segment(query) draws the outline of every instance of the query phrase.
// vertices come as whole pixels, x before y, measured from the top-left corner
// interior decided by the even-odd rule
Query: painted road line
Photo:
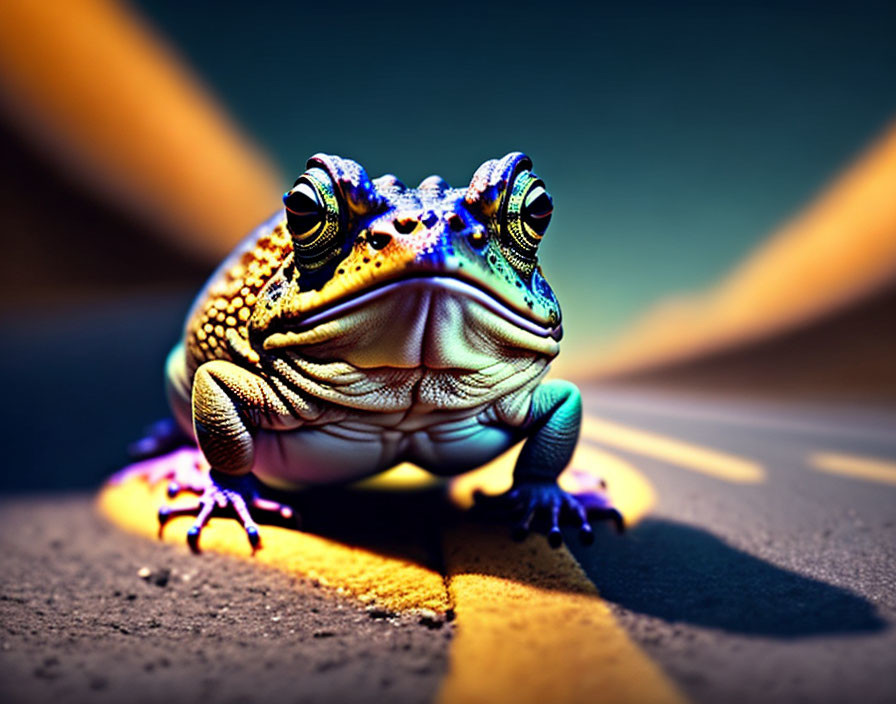
[[[315,579],[339,593],[394,612],[428,609],[441,613],[455,609],[458,634],[451,646],[449,672],[439,693],[440,704],[487,702],[514,704],[593,701],[683,703],[684,699],[659,668],[631,642],[578,564],[566,549],[551,550],[543,536],[533,536],[520,545],[510,540],[508,528],[491,528],[465,523],[448,530],[443,539],[445,575],[416,563],[289,529],[263,525],[263,547],[250,559],[243,530],[233,519],[213,518],[202,534],[202,549],[248,559],[302,577]],[[598,478],[606,478],[611,496],[631,526],[649,510],[656,498],[650,483],[625,460],[582,444],[559,482],[569,491],[579,491],[598,484]],[[98,501],[101,512],[117,525],[132,532],[156,538],[156,508],[166,502],[164,481],[151,489],[143,478],[135,477],[103,489]],[[460,505],[469,505],[476,487],[499,493],[509,486],[519,446],[486,467],[452,481],[451,496]],[[406,489],[432,480],[408,467],[378,480],[377,487]],[[166,524],[165,539],[182,545],[192,517],[179,517]]]
[[[262,526],[262,548],[251,558],[245,533],[235,519],[213,517],[201,535],[202,550],[251,559],[258,563],[301,577],[317,581],[338,593],[355,597],[363,603],[393,612],[427,609],[443,614],[449,609],[443,574],[411,561],[346,544],[307,533],[275,526]],[[141,478],[135,477],[116,485],[106,485],[99,494],[98,503],[101,514],[123,529],[155,539],[157,534],[156,510],[167,502],[165,481],[152,488]],[[171,519],[165,527],[164,540],[182,545],[186,549],[185,534],[195,518],[184,516]],[[195,503],[195,497],[185,497],[183,503]]]
[[[445,549],[449,593],[455,609],[457,629],[450,651],[449,670],[438,696],[438,704],[576,704],[584,702],[679,704],[686,701],[661,670],[629,638],[567,548],[551,549],[542,535],[533,535],[520,544],[509,542],[506,529],[466,526],[446,534]]]
[[[819,471],[831,474],[875,482],[896,485],[896,462],[891,460],[850,455],[824,451],[811,454],[808,458],[809,465]]]
[[[590,404],[598,413],[609,413],[618,410],[657,417],[696,421],[702,424],[713,424],[755,429],[787,434],[796,433],[842,439],[852,439],[893,442],[894,434],[891,429],[882,426],[892,423],[892,415],[876,414],[861,418],[849,417],[850,425],[845,425],[841,418],[836,422],[818,417],[812,418],[813,406],[778,403],[762,403],[740,400],[736,402],[708,401],[704,399],[695,400],[687,397],[641,393],[634,395],[607,392],[601,388],[599,402]],[[876,423],[875,427],[869,427],[869,423]]]
[[[449,595],[456,614],[457,633],[451,647],[448,674],[440,691],[439,704],[526,704],[596,702],[636,702],[681,703],[685,699],[652,661],[632,643],[567,548],[551,549],[542,535],[532,535],[521,545],[508,540],[509,529],[464,525],[446,533],[444,552]],[[631,526],[651,508],[656,497],[649,482],[627,462],[613,455],[581,445],[560,482],[567,490],[576,491],[589,485],[588,478],[605,477],[612,498]],[[477,487],[496,494],[509,488],[512,470],[519,448],[481,469],[452,482],[452,498],[468,506]]]
[[[582,436],[588,440],[644,455],[725,481],[744,484],[762,483],[765,479],[765,471],[762,465],[751,460],[666,436],[634,428],[588,415],[583,419]]]

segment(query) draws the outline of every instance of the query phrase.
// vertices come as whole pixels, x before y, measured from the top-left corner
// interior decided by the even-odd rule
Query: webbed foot
[[[193,552],[200,553],[199,544],[201,532],[215,511],[229,509],[233,511],[243,528],[254,553],[261,545],[259,529],[248,508],[279,514],[282,519],[288,520],[296,516],[292,507],[260,496],[258,480],[250,474],[234,477],[211,469],[206,476],[205,486],[196,504],[184,507],[175,507],[163,506],[158,510],[159,532],[160,538],[166,523],[175,516],[195,515],[196,519],[187,532],[187,542]],[[172,497],[182,491],[193,491],[194,487],[184,487],[173,483],[169,485],[168,494]]]
[[[577,526],[580,540],[587,545],[594,541],[592,522],[602,520],[611,520],[619,533],[624,531],[624,520],[619,511],[614,507],[603,489],[588,490],[581,493],[568,493],[553,482],[525,481],[516,483],[507,493],[496,496],[488,496],[478,492],[475,496],[477,507],[511,514],[515,519],[511,534],[514,540],[522,540],[534,529],[545,534],[551,547],[558,547],[564,542],[560,526],[564,524]]]

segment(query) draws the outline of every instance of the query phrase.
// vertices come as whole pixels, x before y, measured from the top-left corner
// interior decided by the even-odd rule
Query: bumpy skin
[[[176,419],[193,436],[211,468],[212,483],[203,490],[190,540],[194,546],[213,506],[232,504],[255,546],[258,533],[246,507],[259,498],[248,475],[281,489],[356,480],[407,460],[441,476],[472,470],[527,437],[516,467],[514,488],[502,501],[521,510],[520,534],[541,514],[551,542],[559,545],[558,519],[568,517],[590,538],[586,505],[558,489],[556,480],[571,458],[580,427],[581,401],[576,387],[564,381],[541,382],[561,338],[559,304],[537,265],[536,250],[551,214],[551,202],[525,154],[513,153],[480,166],[467,189],[452,189],[438,176],[429,177],[413,190],[389,174],[371,182],[355,161],[319,154],[284,198],[286,208],[251,233],[210,279],[188,315],[183,341],[170,354],[167,366],[168,393]]]

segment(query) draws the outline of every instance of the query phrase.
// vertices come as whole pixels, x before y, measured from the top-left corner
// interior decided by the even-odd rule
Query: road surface
[[[294,534],[308,562],[285,566],[274,535],[252,564],[237,530],[230,551],[239,558],[187,554],[178,535],[173,545],[128,535],[103,523],[86,495],[8,499],[2,508],[7,525],[1,607],[3,628],[0,670],[9,701],[42,701],[48,696],[111,701],[136,682],[137,700],[200,701],[205,691],[247,702],[261,691],[302,701],[373,701],[382,695],[397,701],[591,701],[595,692],[605,701],[709,702],[893,702],[896,694],[896,413],[893,408],[687,396],[594,387],[585,389],[586,414],[578,463],[588,462],[604,470],[634,522],[625,537],[601,529],[594,546],[583,548],[571,537],[570,554],[532,538],[520,545],[507,542],[503,530],[460,523],[456,515],[428,509],[432,492],[383,504],[376,498],[350,504],[325,498],[309,516],[315,535]],[[168,572],[164,588],[153,581]]]
[[[839,404],[730,400],[591,388],[586,393],[588,415],[647,433],[620,442],[609,427],[586,435],[586,442],[597,441],[623,455],[651,480],[659,499],[651,512],[623,541],[603,534],[595,549],[573,549],[619,620],[641,646],[695,702],[845,701],[892,702],[896,696],[896,475],[896,415],[892,409]],[[692,448],[666,447],[660,437],[688,443]],[[711,449],[725,454],[710,461],[696,450]]]

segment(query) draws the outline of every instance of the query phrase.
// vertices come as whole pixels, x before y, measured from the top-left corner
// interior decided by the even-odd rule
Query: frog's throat
[[[264,347],[268,352],[289,349],[320,359],[342,359],[360,368],[381,367],[426,367],[432,369],[485,369],[499,361],[514,358],[553,358],[558,352],[559,328],[544,328],[523,317],[473,285],[453,277],[437,276],[410,278],[384,284],[353,299],[313,313],[285,330],[274,332],[264,339]]]

